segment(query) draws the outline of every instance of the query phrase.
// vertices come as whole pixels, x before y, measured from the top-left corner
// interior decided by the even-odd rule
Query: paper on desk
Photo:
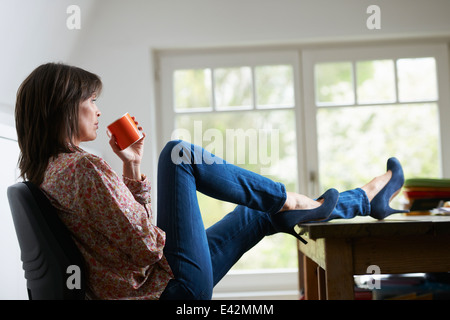
[[[430,210],[430,213],[433,215],[446,215],[444,216],[450,215],[450,207],[440,207]]]

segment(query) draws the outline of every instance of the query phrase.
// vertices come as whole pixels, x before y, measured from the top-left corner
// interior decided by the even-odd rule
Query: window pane
[[[176,115],[176,128],[184,128],[171,138],[181,138],[202,146],[209,151],[236,165],[284,183],[288,190],[296,190],[297,180],[295,119],[293,110],[265,110],[234,113],[208,114],[194,114]],[[263,239],[257,246],[243,256],[235,267],[237,269],[278,268],[297,268],[296,238],[289,235],[280,233]],[[205,225],[205,227],[209,227],[235,208],[235,204],[219,201],[198,193],[199,203]]]
[[[258,107],[281,107],[286,106],[293,107],[295,103],[294,102],[293,73],[292,65],[275,65],[273,66],[259,66],[255,68],[256,98]]]
[[[427,104],[363,107],[347,107],[318,109],[317,114],[319,160],[321,188],[324,190],[330,187],[335,187],[342,191],[361,186],[385,171],[387,158],[395,155],[402,163],[406,178],[417,177],[425,177],[434,178],[439,177],[440,160],[438,114],[438,108],[436,104]],[[401,201],[399,196],[396,201]]]
[[[358,103],[364,104],[387,103],[395,102],[396,98],[395,87],[395,83],[394,64],[393,60],[375,60],[371,61],[361,61],[356,63],[357,75],[357,91]]]
[[[403,102],[422,101],[437,100],[438,96],[437,88],[436,63],[434,58],[417,58],[415,59],[401,59],[397,60],[398,83],[399,97],[399,101]]]
[[[352,73],[352,63],[348,62],[338,62],[334,63],[323,63],[315,65],[315,77],[316,81],[315,85],[316,99],[316,103],[318,106],[337,105],[345,105],[354,104],[353,76]]]
[[[241,67],[237,68],[222,68],[214,69],[215,92],[215,104],[217,109],[240,108],[252,108],[253,104],[252,93],[252,76],[250,67]]]
[[[174,74],[174,89],[175,111],[186,111],[192,109],[198,109],[211,108],[211,99],[212,95],[211,86],[211,73],[210,69],[192,69],[188,70],[176,70]]]

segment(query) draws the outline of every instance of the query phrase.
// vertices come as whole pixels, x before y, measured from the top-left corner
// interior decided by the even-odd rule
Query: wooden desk
[[[372,274],[368,267],[374,265],[379,267],[382,274],[428,272],[450,272],[450,217],[438,216],[406,216],[399,214],[395,214],[380,222],[370,217],[358,217],[348,220],[335,220],[330,222],[303,224],[298,227],[309,244],[298,242],[300,271],[299,276],[300,287],[304,290],[306,299],[328,299],[332,300],[341,299],[354,299],[354,275]]]

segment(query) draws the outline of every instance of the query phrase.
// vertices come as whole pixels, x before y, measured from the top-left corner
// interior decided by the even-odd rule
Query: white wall
[[[139,119],[148,135],[146,147],[146,161],[141,170],[150,176],[154,175],[157,150],[153,141],[155,134],[154,114],[155,110],[152,50],[170,48],[214,47],[295,44],[360,39],[365,40],[441,35],[450,38],[450,1],[446,0],[225,0],[22,0],[0,0],[0,104],[12,114],[17,88],[26,76],[38,65],[50,61],[60,61],[86,68],[100,75],[104,82],[104,92],[98,102],[102,112],[101,125],[98,141],[88,145],[103,155],[116,170],[121,170],[120,164],[109,150],[105,132],[107,123],[127,111]],[[72,3],[81,7],[81,30],[68,30],[66,26],[66,9]],[[381,8],[381,30],[368,30],[366,26],[367,6],[377,3]],[[24,275],[20,269],[14,277],[19,278]],[[8,289],[0,282],[0,292]],[[4,263],[13,256],[5,257],[2,253]],[[8,291],[12,299],[16,298],[12,291]]]

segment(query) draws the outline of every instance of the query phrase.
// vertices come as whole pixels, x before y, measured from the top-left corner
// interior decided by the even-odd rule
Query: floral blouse
[[[166,234],[152,223],[152,213],[150,207],[150,184],[144,175],[141,181],[132,180],[125,177],[121,179],[103,159],[80,150],[73,153],[64,153],[49,162],[41,188],[58,211],[60,217],[69,229],[87,264],[89,297],[100,299],[158,299],[173,274],[163,254]]]

